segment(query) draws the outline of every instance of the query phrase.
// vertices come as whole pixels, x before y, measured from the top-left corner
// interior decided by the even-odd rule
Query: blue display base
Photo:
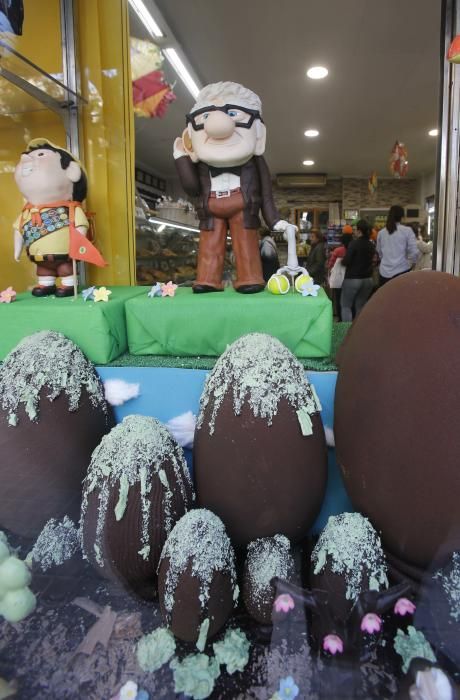
[[[132,414],[140,414],[154,417],[164,423],[173,418],[188,411],[198,414],[199,401],[208,371],[171,368],[139,367],[96,367],[102,380],[113,379],[121,379],[127,382],[140,384],[140,396],[114,409],[118,423],[126,416]],[[319,532],[324,526],[329,516],[353,509],[345,491],[340,473],[336,462],[334,449],[329,448],[329,466],[327,490],[321,511],[312,529],[313,534]],[[315,388],[322,405],[322,418],[324,426],[332,428],[333,424],[334,398],[337,372],[323,372],[307,371],[306,375]],[[190,450],[185,450],[188,465],[193,476],[192,454]]]

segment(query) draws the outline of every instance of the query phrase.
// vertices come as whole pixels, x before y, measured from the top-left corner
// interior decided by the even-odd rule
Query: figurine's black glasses
[[[217,106],[213,105],[196,110],[186,115],[186,124],[191,123],[194,130],[200,130],[204,129],[206,119],[208,118],[210,112],[217,111],[222,111],[234,120],[236,126],[249,129],[252,125],[255,119],[259,119],[263,124],[263,120],[258,110],[253,110],[248,108],[244,108],[238,105],[227,104],[222,106]]]

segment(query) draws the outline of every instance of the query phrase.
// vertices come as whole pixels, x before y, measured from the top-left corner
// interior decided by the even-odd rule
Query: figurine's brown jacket
[[[268,227],[272,229],[274,225],[281,217],[275,205],[273,197],[270,172],[263,156],[253,156],[248,162],[241,166],[241,188],[245,204],[244,211],[244,225],[246,229],[258,229],[260,225],[259,212],[261,209],[263,217]],[[202,162],[195,163],[186,155],[175,160],[176,165],[183,188],[188,195],[193,198],[199,219],[200,230],[214,230],[214,220],[208,208],[208,201],[211,188],[211,180],[208,165]]]

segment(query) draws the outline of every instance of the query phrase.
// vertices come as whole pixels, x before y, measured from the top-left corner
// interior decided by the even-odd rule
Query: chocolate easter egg
[[[262,624],[272,624],[272,611],[276,593],[275,588],[270,581],[275,577],[287,581],[291,580],[294,572],[294,562],[289,541],[285,536],[276,535],[272,538],[262,538],[248,544],[247,557],[244,568],[243,579],[243,597],[246,608],[251,616]]]
[[[199,650],[203,651],[206,641],[218,632],[230,616],[239,594],[236,578],[233,549],[222,521],[211,512],[204,509],[196,509],[189,512],[175,525],[164,547],[159,568],[158,585],[161,610],[166,622],[176,636],[185,641],[196,642]]]
[[[81,500],[81,483],[86,473],[92,452],[113,424],[112,412],[105,402],[103,387],[92,365],[75,344],[59,333],[43,330],[24,339],[9,353],[0,369],[0,525],[19,535],[32,537],[38,535],[47,521],[52,518],[60,519],[65,515],[78,520]]]
[[[369,521],[359,513],[344,513],[337,516],[330,516],[311,555],[310,588],[329,592],[329,605],[335,618],[345,621],[360,594],[368,590],[378,591],[388,587],[387,566],[379,537]]]
[[[425,567],[435,558],[441,547],[450,542],[451,550],[460,548],[460,471],[457,466],[460,449],[460,433],[458,426],[460,403],[460,279],[446,273],[423,271],[404,275],[388,283],[373,296],[354,323],[339,355],[339,371],[335,401],[335,436],[338,459],[342,469],[346,487],[355,508],[367,516],[378,531],[389,552],[405,562]]]
[[[213,511],[223,520],[233,544],[244,545],[255,539],[282,534],[293,540],[299,540],[306,535],[321,506],[327,478],[327,454],[319,404],[314,388],[307,381],[304,368],[281,342],[266,334],[255,333],[244,336],[231,345],[219,359],[208,378],[201,400],[194,445],[194,462],[198,504]]]
[[[193,499],[192,485],[182,450],[159,420],[144,416],[132,415],[124,418],[101,442],[93,454],[83,486],[83,496],[80,522],[84,554],[103,576],[113,579],[117,579],[143,597],[150,598],[156,594],[157,568],[162,548],[174,525],[191,506]]]

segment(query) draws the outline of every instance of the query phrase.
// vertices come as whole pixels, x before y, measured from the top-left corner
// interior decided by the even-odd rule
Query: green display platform
[[[195,295],[190,288],[179,288],[174,298],[148,297],[145,293],[126,302],[126,316],[129,350],[132,355],[207,356],[220,356],[228,345],[244,334],[252,332],[264,332],[277,337],[299,358],[316,358],[329,356],[331,351],[332,315],[332,304],[322,288],[318,297],[303,297],[297,293],[289,293],[283,296],[273,295],[267,291],[252,295],[240,295],[230,288],[221,293]]]
[[[85,302],[80,294],[76,299],[70,297],[61,299],[53,296],[38,298],[33,297],[30,292],[18,294],[16,301],[9,304],[0,304],[0,360],[4,358],[17,344],[24,337],[41,330],[50,330],[59,331],[76,343],[90,360],[96,364],[105,364],[113,360],[128,349],[125,316],[125,301],[141,294],[146,296],[146,289],[142,287],[122,287],[112,286],[108,287],[112,292],[109,302]]]

